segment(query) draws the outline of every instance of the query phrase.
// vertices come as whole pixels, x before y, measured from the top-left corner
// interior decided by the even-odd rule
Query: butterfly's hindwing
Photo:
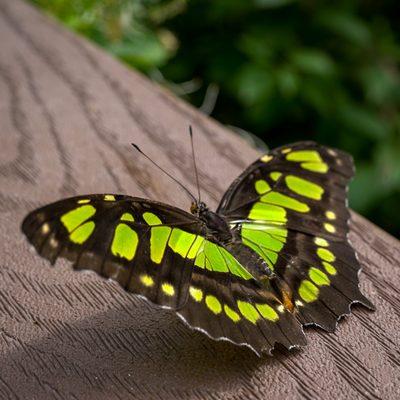
[[[235,343],[249,346],[259,354],[263,351],[271,352],[277,342],[289,349],[306,343],[301,326],[294,316],[286,310],[279,299],[273,295],[272,289],[262,288],[249,282],[244,282],[230,274],[223,277],[214,278],[206,274],[200,274],[195,270],[193,274],[188,302],[178,313],[193,327],[204,331],[210,336],[215,339],[225,338]]]

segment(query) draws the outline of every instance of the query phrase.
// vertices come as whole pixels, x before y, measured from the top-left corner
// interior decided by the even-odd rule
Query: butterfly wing
[[[353,159],[344,152],[319,145],[313,142],[301,142],[276,149],[265,155],[248,167],[233,183],[223,197],[217,212],[229,220],[233,229],[240,230],[242,243],[257,252],[281,281],[294,307],[294,312],[303,324],[315,324],[332,331],[340,317],[350,313],[349,306],[357,301],[372,309],[373,305],[360,293],[358,275],[360,268],[355,253],[347,239],[350,214],[347,205],[347,186],[354,173]]]
[[[277,341],[289,347],[305,344],[301,326],[292,315],[284,310],[279,299],[260,286],[248,270],[241,265],[228,249],[212,241],[205,225],[197,217],[171,206],[142,199],[119,195],[88,195],[62,200],[31,212],[23,221],[22,229],[39,254],[54,263],[59,256],[71,260],[75,269],[93,270],[104,277],[116,280],[122,287],[131,292],[142,295],[154,303],[177,310],[179,316],[192,327],[206,333],[214,339],[223,339],[248,346],[258,353],[271,350]]]
[[[271,353],[277,342],[289,349],[306,345],[306,340],[301,325],[294,315],[287,311],[278,297],[274,296],[272,288],[266,287],[261,287],[253,281],[244,281],[230,274],[226,274],[207,272],[207,274],[194,268],[190,289],[190,294],[187,304],[181,309],[176,312],[193,327],[205,333],[216,340],[227,340],[239,345],[246,345],[259,355],[263,352]]]
[[[103,195],[99,194],[75,197],[59,201],[32,212],[23,220],[22,229],[39,254],[54,263],[58,257],[63,257],[73,262],[74,269],[91,269],[106,278],[114,279],[126,290],[141,294],[155,303],[175,308],[186,302],[192,267],[194,260],[186,254],[184,258],[179,254],[186,241],[197,238],[203,231],[203,225],[192,215],[170,206],[133,197],[120,195]]]

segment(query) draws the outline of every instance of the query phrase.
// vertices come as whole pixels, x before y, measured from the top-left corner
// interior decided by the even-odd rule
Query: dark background
[[[262,149],[309,138],[350,152],[356,160],[357,174],[350,188],[350,206],[394,235],[400,238],[400,78],[399,74],[400,42],[399,7],[395,1],[356,1],[226,0],[30,0],[74,30],[88,37],[131,66],[141,71],[223,123],[231,126]]]

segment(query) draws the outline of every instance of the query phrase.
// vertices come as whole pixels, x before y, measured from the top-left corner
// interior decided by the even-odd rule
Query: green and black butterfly
[[[217,340],[227,340],[239,345],[246,345],[258,354],[271,351],[277,342],[289,349],[306,344],[302,326],[313,324],[333,332],[339,319],[348,314],[353,303],[360,303],[373,310],[373,305],[360,293],[358,281],[359,264],[354,251],[347,240],[349,213],[347,205],[347,185],[354,172],[352,159],[348,154],[310,142],[301,142],[273,150],[251,164],[231,185],[223,197],[216,212],[211,212],[203,202],[193,201],[190,213],[162,203],[124,195],[102,194],[79,196],[59,201],[32,212],[23,220],[22,229],[39,254],[54,263],[59,256],[72,260],[75,270],[88,269],[115,280],[127,291],[142,295],[152,302],[173,309],[190,326]]]

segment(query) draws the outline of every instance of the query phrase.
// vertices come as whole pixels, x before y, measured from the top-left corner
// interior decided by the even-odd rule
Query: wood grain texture
[[[398,399],[400,384],[400,247],[397,241],[354,213],[350,239],[358,252],[364,269],[360,277],[363,292],[378,306],[375,314],[356,306],[352,316],[341,322],[333,335],[312,328],[307,331],[309,345],[302,350],[259,359],[250,351],[226,343],[214,342],[200,333],[191,331],[171,312],[161,311],[145,301],[124,292],[115,284],[92,274],[72,272],[67,261],[59,260],[54,269],[32,251],[20,231],[21,220],[29,210],[65,196],[99,192],[120,192],[165,201],[187,209],[189,201],[167,179],[131,150],[129,143],[135,141],[162,165],[194,190],[194,182],[187,131],[188,123],[194,126],[201,184],[205,200],[214,207],[229,184],[258,154],[239,138],[139,75],[129,70],[84,40],[73,35],[19,0],[0,0],[0,130],[1,134],[0,187],[0,399],[289,399]]]

